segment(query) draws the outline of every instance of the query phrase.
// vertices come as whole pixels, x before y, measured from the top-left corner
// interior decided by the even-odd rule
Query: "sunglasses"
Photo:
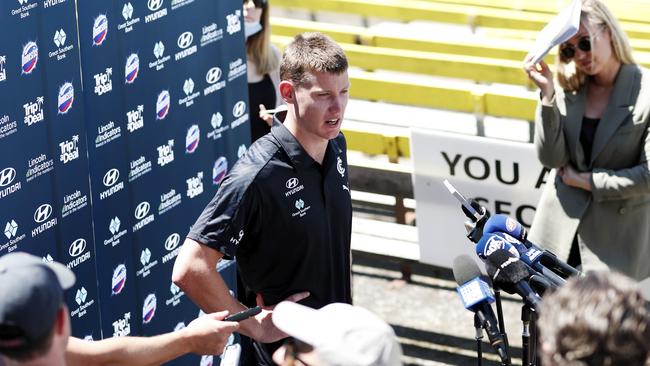
[[[561,47],[560,52],[561,58],[565,61],[569,61],[575,57],[576,50],[576,46],[579,49],[584,52],[590,52],[592,48],[592,39],[596,40],[604,28],[600,28],[596,33],[592,34],[592,36],[586,35],[579,39],[575,46],[568,43],[564,43]]]
[[[576,50],[574,46],[569,44],[565,44],[560,51],[562,58],[566,61],[571,60],[575,56]],[[582,36],[576,44],[577,48],[584,52],[591,52],[591,40],[589,36]]]

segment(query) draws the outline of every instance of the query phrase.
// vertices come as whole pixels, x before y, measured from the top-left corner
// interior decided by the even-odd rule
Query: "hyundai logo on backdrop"
[[[73,103],[74,99],[74,87],[70,82],[66,82],[60,87],[58,95],[58,114],[66,114],[70,109]]]
[[[93,46],[98,46],[102,45],[106,38],[108,30],[108,21],[106,15],[101,14],[94,20],[93,31]]]
[[[34,214],[34,221],[37,223],[41,223],[47,220],[51,215],[53,211],[52,206],[48,204],[41,204],[36,210]]]
[[[240,101],[236,103],[233,108],[233,115],[235,118],[239,118],[240,117],[245,113],[246,109],[246,104],[244,101]]]
[[[70,245],[69,250],[69,255],[72,257],[77,257],[83,253],[85,251],[86,247],[86,240],[82,238],[78,238]]]
[[[165,241],[165,248],[167,251],[171,251],[177,248],[180,242],[180,236],[178,233],[174,233],[167,237]]]
[[[8,167],[0,171],[0,186],[3,187],[7,186],[13,182],[16,176],[16,171],[13,167]]]
[[[21,68],[22,74],[30,74],[36,67],[38,60],[38,45],[34,42],[29,42],[23,47],[22,56],[22,66]]]
[[[187,31],[185,32],[184,32],[178,37],[177,42],[178,47],[182,49],[185,49],[190,46],[193,42],[193,35],[191,32]]]
[[[147,5],[148,9],[153,12],[154,12],[161,8],[163,4],[163,0],[148,0]]]
[[[142,201],[144,202],[139,203],[135,210],[135,218],[139,220],[144,219],[142,218],[146,217],[150,210],[150,204],[146,201]]]
[[[118,172],[120,171],[115,168],[113,168],[108,171],[105,174],[103,178],[103,183],[106,187],[110,187],[112,186],[118,181],[120,173]]]

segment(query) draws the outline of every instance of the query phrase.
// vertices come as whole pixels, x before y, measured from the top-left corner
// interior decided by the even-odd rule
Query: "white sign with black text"
[[[531,225],[539,198],[548,173],[538,160],[533,144],[419,129],[412,129],[411,148],[414,167],[414,184],[417,207],[417,220],[420,248],[420,261],[439,266],[451,268],[454,258],[462,253],[475,257],[474,244],[467,238],[464,223],[467,219],[461,209],[460,204],[443,185],[443,180],[448,179],[458,191],[468,198],[475,198],[492,214],[499,213],[509,215],[527,227]]]

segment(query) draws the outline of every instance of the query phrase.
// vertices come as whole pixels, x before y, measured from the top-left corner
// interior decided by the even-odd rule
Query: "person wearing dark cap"
[[[190,352],[200,354],[218,354],[222,352],[231,333],[239,327],[237,323],[220,321],[229,313],[223,312],[205,315],[195,320],[182,330],[153,337],[127,337],[107,339],[90,343],[70,336],[70,321],[68,309],[64,302],[63,292],[75,283],[74,273],[58,262],[45,262],[36,256],[15,251],[0,258],[0,365],[46,365],[50,366],[67,365],[144,365],[159,364]]]

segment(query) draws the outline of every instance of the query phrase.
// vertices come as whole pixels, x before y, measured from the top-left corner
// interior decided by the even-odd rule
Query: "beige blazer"
[[[586,160],[579,138],[586,98],[586,87],[574,93],[557,90],[553,106],[538,105],[535,124],[535,143],[540,161],[548,168],[558,168],[569,164],[581,172],[591,171],[593,192],[589,192],[565,185],[553,170],[547,179],[530,232],[530,240],[555,253],[565,261],[568,257],[573,239],[577,232],[581,257],[585,270],[602,269],[605,264],[636,279],[642,279],[650,276],[650,167],[648,161],[650,154],[650,72],[636,65],[623,65],[617,76],[612,94],[597,128],[590,161]]]

